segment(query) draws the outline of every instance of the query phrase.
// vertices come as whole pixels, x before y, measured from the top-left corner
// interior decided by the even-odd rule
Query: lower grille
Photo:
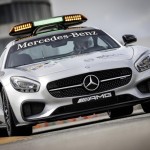
[[[101,92],[117,88],[125,85],[129,83],[131,79],[132,75],[132,70],[129,68],[120,68],[116,69],[106,70],[100,71],[87,73],[70,77],[62,79],[48,83],[47,88],[51,95],[57,98],[71,97],[92,94]],[[83,85],[83,82],[86,76],[88,76],[89,75],[93,75],[97,77],[100,82],[100,84],[98,88],[94,91],[87,91]],[[104,81],[105,79],[105,83],[100,81]],[[76,85],[80,85],[81,86],[76,86]]]
[[[45,106],[45,104],[44,103],[36,102],[27,102],[23,104],[22,109],[23,115],[25,118],[28,117],[35,115],[36,115],[42,112]]]

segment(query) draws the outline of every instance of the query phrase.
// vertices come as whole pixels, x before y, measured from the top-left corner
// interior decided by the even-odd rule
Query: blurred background
[[[12,38],[8,34],[12,26],[16,24],[33,20],[47,19],[53,16],[58,16],[67,14],[80,13],[86,16],[89,20],[83,25],[88,26],[93,26],[101,29],[108,33],[114,37],[122,43],[122,35],[127,34],[134,34],[138,38],[138,42],[136,43],[141,45],[150,47],[150,8],[150,0],[92,0],[94,1],[88,0],[69,0],[71,1],[65,0],[0,0],[0,55],[6,45]]]

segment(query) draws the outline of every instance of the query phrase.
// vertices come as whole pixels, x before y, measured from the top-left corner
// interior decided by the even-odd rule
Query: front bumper
[[[144,98],[145,99],[140,99],[134,96],[130,95],[126,94],[128,95],[122,95],[111,98],[105,99],[98,101],[85,102],[80,104],[72,104],[70,105],[62,106],[58,108],[49,116],[44,118],[45,117],[38,119],[25,119],[25,121],[33,123],[37,122],[50,121],[55,121],[59,120],[68,119],[72,117],[77,117],[81,116],[90,115],[94,113],[100,113],[105,112],[112,109],[128,106],[131,106],[139,104],[146,102],[150,102],[150,97]]]

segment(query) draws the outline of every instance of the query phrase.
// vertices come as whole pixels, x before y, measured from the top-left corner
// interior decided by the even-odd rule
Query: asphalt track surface
[[[74,123],[70,123],[66,125],[57,125],[52,127],[48,127],[34,130],[33,135],[28,137],[12,137],[14,138],[18,138],[17,142],[11,141],[12,143],[0,145],[0,150],[85,150],[141,150],[150,150],[150,114],[145,114],[141,111],[136,111],[132,116],[111,120],[106,116],[99,117],[91,119],[83,120]]]

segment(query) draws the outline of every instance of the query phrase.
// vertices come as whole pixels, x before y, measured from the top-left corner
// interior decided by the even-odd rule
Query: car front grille
[[[59,98],[70,97],[86,95],[90,94],[97,93],[114,89],[125,85],[129,83],[131,79],[132,75],[132,70],[129,68],[116,68],[118,69],[113,69],[100,71],[92,72],[87,73],[69,77],[54,81],[47,84],[47,88],[50,93],[53,97]],[[88,76],[89,75],[93,75],[97,77],[99,79],[100,83],[99,87],[94,91],[90,91],[86,90],[84,86],[83,87],[83,82],[86,76]]]

